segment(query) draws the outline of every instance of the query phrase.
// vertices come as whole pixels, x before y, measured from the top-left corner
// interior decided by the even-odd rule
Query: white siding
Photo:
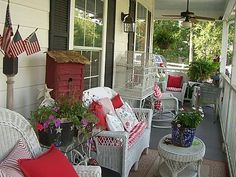
[[[18,23],[20,26],[19,30],[22,37],[24,39],[30,34],[38,27],[37,36],[41,47],[41,51],[35,54],[28,56],[25,53],[20,55],[18,61],[18,73],[15,77],[14,90],[14,110],[22,114],[29,119],[30,115],[30,112],[36,107],[37,103],[37,96],[39,92],[38,89],[42,89],[45,81],[45,52],[48,48],[48,38],[49,22],[49,18],[50,0],[40,0],[42,1],[34,0],[10,0],[10,13],[13,26],[13,30],[15,33]],[[6,107],[6,77],[3,73],[2,62],[3,55],[0,53],[0,107]],[[5,20],[5,16],[7,1],[3,0],[0,0],[0,34],[2,34],[3,29]]]

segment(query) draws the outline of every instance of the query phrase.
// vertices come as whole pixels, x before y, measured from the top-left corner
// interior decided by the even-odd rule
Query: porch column
[[[108,5],[108,0],[104,0],[103,3],[104,3],[103,10],[103,25],[102,42],[102,48],[101,65],[101,70],[100,74],[101,72],[100,79],[100,86],[104,86],[105,72],[105,67],[106,51],[106,43],[107,25],[107,21]]]
[[[228,30],[229,26],[226,20],[224,20],[223,23],[222,39],[221,55],[220,60],[221,58],[220,67],[220,73],[225,73],[226,62],[227,60],[227,56],[228,40]]]
[[[192,42],[193,34],[193,30],[191,26],[190,30],[190,34],[189,47],[189,62],[190,64],[193,60],[193,40]]]
[[[234,36],[233,51],[233,56],[232,63],[231,67],[232,65],[231,72],[231,85],[236,85],[236,15],[235,13],[234,24]]]

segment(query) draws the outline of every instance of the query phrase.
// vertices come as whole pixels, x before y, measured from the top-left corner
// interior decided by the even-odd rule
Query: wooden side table
[[[159,154],[161,158],[159,162],[159,172],[162,177],[196,177],[196,176],[200,177],[200,169],[201,163],[205,154],[205,146],[204,142],[200,139],[196,137],[195,136],[193,144],[192,146],[187,148],[185,147],[180,147],[169,144],[168,145],[164,143],[164,139],[167,137],[171,137],[170,133],[169,135],[164,136],[160,141],[158,147]]]

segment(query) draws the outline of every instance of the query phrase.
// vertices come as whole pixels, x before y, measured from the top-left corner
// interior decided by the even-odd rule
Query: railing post
[[[226,62],[227,60],[227,56],[228,40],[228,28],[229,26],[226,20],[224,20],[223,23],[222,39],[221,55],[220,70],[221,73],[225,73]]]

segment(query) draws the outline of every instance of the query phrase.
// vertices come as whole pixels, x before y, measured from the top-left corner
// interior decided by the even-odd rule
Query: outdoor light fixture
[[[188,28],[192,27],[192,25],[191,20],[190,22],[188,18],[186,18],[181,24],[183,27]]]
[[[124,32],[128,33],[136,31],[135,30],[135,23],[133,19],[130,14],[124,14],[122,11],[121,15],[121,19],[124,24]]]

